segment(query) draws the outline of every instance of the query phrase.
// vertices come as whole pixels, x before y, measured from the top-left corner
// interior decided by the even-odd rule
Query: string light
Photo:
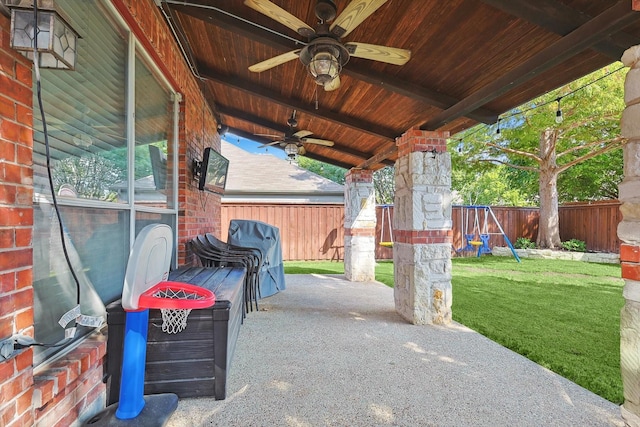
[[[541,104],[538,104],[526,109],[519,111],[517,111],[498,119],[497,123],[498,127],[496,130],[496,138],[501,134],[499,123],[502,119],[508,119],[517,116],[523,115],[528,112],[548,105],[554,102],[558,102],[558,106],[555,117],[556,123],[561,123],[563,120],[563,115],[559,105],[560,99],[570,96],[583,89],[595,83],[620,71],[626,67],[622,66],[614,70],[603,75],[592,81],[587,83],[564,95]],[[481,127],[477,127],[475,131],[464,135],[466,139],[476,134],[489,127],[489,125],[485,125]],[[461,138],[457,141],[462,142]]]
[[[559,97],[556,99],[557,103],[557,109],[555,118],[555,122],[558,124],[562,123],[563,121],[563,116],[562,111],[560,107],[560,102],[562,98],[563,97]]]
[[[499,139],[501,136],[500,122],[501,120],[499,117],[496,123],[497,126],[496,131],[496,136],[495,134],[496,139]]]

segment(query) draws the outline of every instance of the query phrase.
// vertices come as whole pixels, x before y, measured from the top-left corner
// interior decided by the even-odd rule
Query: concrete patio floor
[[[321,426],[623,426],[619,407],[515,353],[458,324],[447,326],[417,326],[406,323],[394,311],[393,290],[380,283],[353,283],[338,275],[287,275],[285,291],[261,301],[260,311],[249,313],[241,330],[228,381],[227,398],[223,401],[206,398],[181,399],[168,427],[225,426],[285,426],[298,427]]]

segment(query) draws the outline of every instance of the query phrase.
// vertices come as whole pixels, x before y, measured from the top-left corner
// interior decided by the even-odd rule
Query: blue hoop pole
[[[124,345],[122,362],[121,381],[118,407],[116,411],[116,418],[125,420],[134,418],[138,416],[145,406],[144,395],[144,385],[149,309],[139,311],[126,311]]]

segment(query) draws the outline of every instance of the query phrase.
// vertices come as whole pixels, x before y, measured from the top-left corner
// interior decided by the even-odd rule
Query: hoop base
[[[165,426],[169,418],[177,408],[178,402],[178,395],[171,393],[164,393],[144,396],[145,405],[139,415],[133,419],[127,420],[118,419],[115,414],[120,402],[114,403],[84,423],[83,422],[82,427],[130,427],[133,425],[143,427],[160,427]]]

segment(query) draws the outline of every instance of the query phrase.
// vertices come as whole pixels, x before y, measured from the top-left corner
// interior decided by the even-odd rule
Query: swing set
[[[379,245],[388,248],[393,248],[393,235],[391,219],[390,212],[390,208],[394,205],[390,204],[378,205],[382,208],[381,217],[381,221],[380,238]],[[385,231],[385,221],[388,226],[388,231],[389,239],[385,240],[384,229]]]
[[[521,261],[513,246],[494,214],[490,206],[478,205],[467,205],[460,207],[461,217],[461,228],[464,227],[463,242],[463,246],[455,251],[458,253],[463,252],[475,252],[479,258],[482,254],[490,254],[489,240],[491,235],[502,235],[517,262]],[[500,232],[489,232],[489,220],[492,219]],[[469,226],[472,221],[472,230]],[[481,222],[481,215],[483,218]]]

